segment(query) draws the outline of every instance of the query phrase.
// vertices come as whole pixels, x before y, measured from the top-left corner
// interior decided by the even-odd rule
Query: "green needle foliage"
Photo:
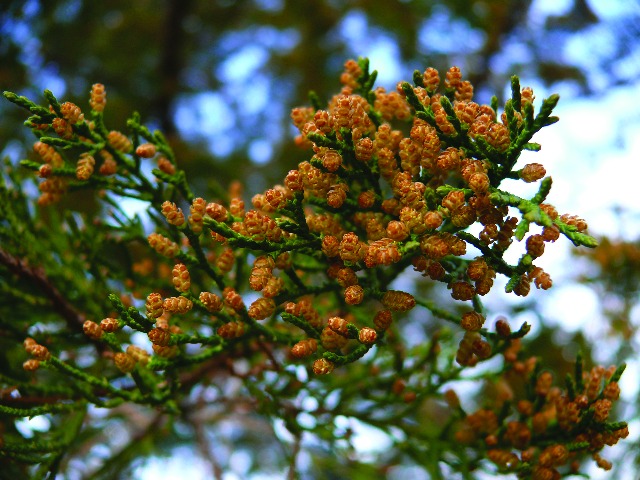
[[[311,452],[315,467],[341,476],[349,467],[365,474],[399,464],[419,465],[435,479],[451,473],[474,479],[478,470],[542,479],[578,473],[584,458],[592,457],[602,469],[612,467],[598,452],[628,435],[627,424],[609,419],[624,366],[585,368],[580,357],[562,386],[545,367],[545,359],[527,356],[525,337],[531,328],[526,323],[513,330],[506,318],[489,325],[481,297],[490,292],[497,274],[506,278],[506,292],[526,297],[532,284],[543,291],[553,286],[549,275],[533,263],[562,235],[577,246],[596,247],[583,219],[559,212],[546,201],[552,183],[541,163],[516,167],[522,152],[541,150],[532,140],[539,130],[556,122],[557,94],[543,100],[536,112],[533,93],[512,77],[512,95],[500,115],[496,106],[473,103],[473,86],[452,66],[443,80],[432,67],[414,74],[413,83],[401,82],[393,93],[375,87],[376,72],[363,60],[346,62],[341,91],[325,105],[315,96],[314,107],[293,109],[292,118],[301,133],[295,142],[313,152],[277,186],[253,196],[248,209],[240,185],[218,188],[219,198],[205,200],[195,194],[163,134],[145,127],[136,113],[127,121],[127,134],[109,129],[104,122],[105,87],[93,85],[88,113],[45,90],[46,107],[6,91],[5,97],[31,114],[25,123],[36,136],[36,160],[24,160],[19,169],[6,164],[0,189],[0,266],[3,301],[0,323],[5,350],[0,411],[6,427],[0,438],[0,456],[13,474],[39,478],[72,468],[73,460],[103,441],[100,428],[107,421],[123,423],[131,442],[117,447],[108,443],[109,457],[82,464],[84,475],[108,479],[129,469],[136,458],[154,453],[148,445],[159,437],[180,437],[179,422],[189,426],[218,477],[224,466],[203,431],[233,417],[242,432],[227,449],[262,448],[265,441],[237,416],[250,411],[271,426],[280,421],[292,439],[272,435],[286,447],[263,469],[288,467],[293,479],[303,435],[315,437]],[[385,431],[389,443],[370,461],[355,465],[351,432],[339,425],[344,417]],[[26,439],[15,421],[45,415],[51,427]],[[525,199],[509,191],[505,179],[540,183],[536,194]],[[147,204],[148,221],[129,213],[122,203],[130,198]],[[38,206],[34,207],[26,168],[40,176]],[[488,396],[462,387],[470,379],[499,393]],[[88,202],[83,214],[64,207],[70,202]],[[520,259],[511,263],[506,253],[522,244]],[[412,340],[411,328],[423,330],[425,339]],[[450,291],[450,299],[436,293],[439,285]],[[98,417],[96,407],[110,413]]]

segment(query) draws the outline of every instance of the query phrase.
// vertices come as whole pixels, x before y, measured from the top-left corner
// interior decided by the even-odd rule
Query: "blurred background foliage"
[[[442,70],[457,64],[476,88],[476,101],[488,102],[491,94],[505,92],[510,74],[520,74],[525,85],[535,84],[573,98],[596,97],[613,88],[636,82],[640,72],[640,8],[635,1],[541,0],[313,0],[163,0],[110,1],[6,0],[0,3],[0,88],[39,100],[45,87],[61,98],[85,107],[91,83],[104,82],[108,91],[107,124],[123,129],[132,110],[137,110],[148,125],[166,132],[197,194],[211,199],[214,180],[225,184],[241,178],[249,194],[263,190],[276,183],[307,154],[294,147],[288,113],[293,106],[308,104],[309,89],[326,101],[338,88],[338,77],[345,59],[368,56],[381,74],[378,83],[392,90],[397,79],[409,80],[412,70],[432,66]],[[582,255],[588,260],[580,281],[595,288],[601,300],[601,315],[614,346],[609,356],[611,363],[628,359],[636,347],[640,245],[637,240],[605,239],[599,249]],[[281,471],[288,454],[275,454],[276,460],[263,453],[273,446],[252,433],[266,427],[245,423],[242,429],[228,417],[213,439],[226,454],[227,461],[212,469],[233,469],[233,454],[263,452],[239,471]],[[543,352],[556,371],[568,371],[578,344],[589,359],[589,345],[580,332],[558,334],[541,321],[541,331],[531,345],[531,353]],[[22,125],[23,113],[7,102],[0,102],[0,155],[14,161],[29,156],[33,140]],[[334,478],[369,478],[382,472],[351,455],[353,462],[341,465],[325,444],[306,445],[310,455],[302,465],[310,472],[334,471]],[[141,419],[140,439],[146,428],[155,431],[151,444],[140,441],[134,452],[141,457],[164,452],[205,434],[180,425],[160,424],[153,417]],[[344,443],[335,443],[335,432],[326,433],[336,449],[350,449],[349,426],[344,426]],[[124,454],[106,467],[116,476],[130,461]],[[637,414],[637,405],[627,405],[620,417],[628,419]],[[204,409],[199,413],[206,424],[222,421]],[[626,456],[638,465],[638,449],[628,445]],[[109,417],[111,436],[120,432],[116,417]],[[539,315],[533,302],[518,306]],[[385,456],[390,465],[399,461],[391,451]]]

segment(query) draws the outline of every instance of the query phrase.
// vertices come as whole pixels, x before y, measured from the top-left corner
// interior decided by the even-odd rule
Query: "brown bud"
[[[458,281],[451,284],[451,295],[453,299],[464,301],[472,300],[475,294],[475,290],[473,286],[467,282],[462,281]]]
[[[179,263],[174,266],[172,273],[172,282],[175,288],[180,292],[187,292],[189,289],[191,284],[190,279],[190,274],[185,264]]]
[[[42,345],[37,344],[30,347],[30,352],[33,357],[37,360],[43,361],[47,360],[51,357],[50,353],[46,347]]]
[[[221,298],[217,295],[209,292],[201,292],[198,299],[202,302],[209,312],[217,312],[221,310],[222,306],[222,302]]]
[[[358,197],[357,202],[358,200],[358,206],[362,209],[367,209],[372,207],[375,203],[375,193],[370,190],[366,190],[368,191],[361,192]]]
[[[168,223],[177,227],[183,226],[185,222],[185,217],[180,208],[178,208],[176,204],[169,201],[165,201],[162,205],[161,212],[166,219]]]
[[[361,286],[357,285],[351,285],[345,289],[344,296],[346,303],[350,305],[355,305],[359,304],[363,301],[364,297],[364,290]]]
[[[163,309],[168,312],[173,313],[182,314],[186,313],[191,309],[193,305],[192,301],[185,297],[169,297],[164,300],[163,305]]]
[[[358,340],[365,345],[372,345],[377,339],[377,332],[373,329],[368,327],[364,327],[359,331]]]
[[[86,320],[83,325],[83,331],[86,336],[91,339],[96,340],[102,336],[103,332],[102,328],[96,323],[90,320]]]
[[[152,158],[156,153],[156,148],[154,144],[148,143],[143,143],[138,146],[135,151],[137,156],[144,158]]]
[[[222,205],[218,203],[212,202],[207,205],[205,210],[207,215],[208,215],[213,219],[220,222],[226,221],[228,218],[228,213],[226,208]]]
[[[121,372],[126,373],[131,372],[135,367],[136,362],[134,358],[130,355],[126,353],[119,352],[114,355],[114,361],[116,366]]]
[[[161,156],[157,159],[158,169],[165,173],[169,175],[171,175],[175,174],[176,170],[175,165],[167,158],[163,156]]]
[[[392,314],[390,310],[379,310],[376,314],[373,321],[375,327],[377,331],[383,331],[387,330],[392,322]]]
[[[152,348],[155,354],[161,357],[166,358],[173,358],[178,354],[179,350],[177,345],[169,346],[164,346],[153,344]]]
[[[511,330],[510,326],[506,320],[502,318],[498,319],[495,326],[497,334],[504,338],[508,338],[511,334]]]
[[[50,177],[53,172],[53,168],[52,165],[47,163],[48,164],[45,164],[41,165],[38,171],[38,176],[41,178],[46,178]]]
[[[396,241],[402,241],[406,239],[410,233],[409,229],[404,222],[394,220],[389,222],[386,229],[387,235],[392,239]]]
[[[336,237],[330,235],[326,235],[323,239],[321,248],[323,253],[330,258],[338,256],[340,243]]]
[[[536,380],[535,390],[536,394],[543,397],[547,395],[552,385],[553,379],[552,374],[546,371],[541,373]]]
[[[217,334],[223,338],[227,339],[231,339],[241,337],[245,333],[246,327],[244,323],[238,322],[231,322],[224,324],[217,329]]]
[[[223,291],[223,296],[225,304],[231,308],[236,311],[242,311],[245,307],[242,297],[238,294],[236,290],[231,287],[226,287]]]
[[[119,151],[124,153],[128,153],[131,149],[132,145],[130,140],[122,133],[115,130],[111,130],[107,136],[107,140],[112,147]]]
[[[444,392],[444,399],[447,404],[452,408],[456,409],[460,408],[460,400],[457,394],[454,390],[450,389],[449,389]]]
[[[137,362],[144,364],[148,363],[150,356],[148,352],[141,348],[134,345],[129,345],[126,350],[126,353],[130,356]]]
[[[347,326],[348,322],[341,317],[330,317],[327,324],[329,328],[340,335],[344,337],[349,337],[349,332]]]
[[[23,363],[23,369],[26,371],[34,371],[38,369],[40,365],[40,361],[35,359],[29,359],[24,362]]]
[[[103,331],[107,333],[112,333],[118,330],[120,327],[118,320],[114,318],[106,317],[108,318],[105,318],[101,321],[100,326]]]
[[[328,360],[322,358],[316,360],[313,365],[313,372],[317,375],[324,375],[328,374],[332,372],[335,366],[333,363]]]
[[[382,300],[383,305],[389,309],[395,311],[407,311],[412,309],[416,304],[415,298],[411,294],[401,291],[389,290],[383,295]]]
[[[470,175],[468,179],[468,183],[470,188],[476,193],[482,193],[487,192],[490,186],[489,178],[487,174],[483,172],[477,172]]]
[[[408,404],[413,402],[416,400],[417,396],[416,392],[412,391],[407,391],[409,392],[405,392],[403,396],[403,402]]]
[[[287,175],[285,179],[285,186],[292,191],[303,191],[304,187],[302,174],[297,170],[290,170]]]
[[[151,342],[156,345],[165,346],[169,345],[171,338],[171,334],[168,330],[160,328],[154,328],[148,332],[148,337]]]
[[[103,84],[93,84],[91,89],[90,100],[89,102],[92,109],[97,112],[101,112],[104,110],[106,103],[106,92],[105,88]]]
[[[342,156],[336,150],[330,149],[325,152],[325,153],[322,159],[322,163],[325,168],[330,172],[334,172],[338,170],[342,164]]]
[[[528,254],[535,258],[542,256],[545,247],[544,242],[544,237],[541,235],[535,234],[528,237],[526,243],[526,249]]]
[[[480,330],[485,320],[483,316],[477,312],[471,311],[463,314],[461,322],[461,327],[468,331],[476,331]]]
[[[275,310],[275,301],[271,298],[261,297],[254,301],[250,306],[248,312],[249,317],[255,320],[262,320],[267,318],[273,314]]]
[[[391,390],[393,394],[398,395],[402,393],[406,387],[406,383],[403,379],[397,378],[393,383],[391,389]]]
[[[529,183],[534,182],[544,177],[546,173],[546,171],[543,165],[536,163],[528,164],[519,172],[520,177],[526,182]]]
[[[302,340],[297,343],[293,346],[291,350],[291,354],[294,358],[298,358],[298,359],[307,357],[311,355],[317,351],[317,340],[312,338]]]
[[[426,228],[432,230],[438,228],[443,223],[443,218],[439,211],[427,211],[424,216],[424,224]]]
[[[283,288],[284,284],[284,279],[277,277],[273,276],[269,278],[265,286],[262,290],[262,295],[267,298],[273,298],[277,296]]]
[[[163,305],[163,301],[162,296],[158,293],[152,293],[147,296],[146,307],[147,316],[150,318],[157,318],[161,316],[164,312]]]
[[[341,335],[333,330],[327,326],[323,329],[320,337],[320,341],[323,347],[328,350],[335,351],[339,350],[347,344],[348,340],[346,337]]]

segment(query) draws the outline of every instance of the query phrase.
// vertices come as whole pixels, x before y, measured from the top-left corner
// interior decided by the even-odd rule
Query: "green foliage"
[[[107,128],[95,85],[89,112],[81,116],[74,105],[60,102],[46,90],[47,108],[7,91],[5,98],[28,111],[40,159],[21,161],[22,170],[7,165],[3,173],[0,264],[3,301],[0,324],[8,350],[0,379],[3,387],[21,394],[0,405],[0,413],[13,418],[48,415],[52,428],[27,440],[11,422],[3,435],[0,455],[36,478],[65,466],[62,454],[72,457],[102,441],[94,407],[107,408],[109,420],[120,420],[131,433],[129,445],[110,448],[110,458],[97,469],[85,468],[95,478],[112,478],[141,456],[152,454],[151,439],[164,435],[176,438],[186,426],[203,450],[210,451],[201,422],[216,431],[228,417],[234,418],[241,440],[226,447],[269,451],[272,442],[253,433],[252,417],[264,427],[280,422],[293,438],[291,442],[272,434],[285,448],[258,468],[296,471],[296,455],[306,434],[317,439],[314,471],[329,471],[338,478],[351,468],[360,476],[395,465],[416,464],[436,479],[451,471],[470,479],[480,470],[521,476],[572,473],[579,465],[569,464],[627,436],[626,423],[609,420],[611,405],[619,396],[617,382],[624,369],[584,368],[580,357],[563,390],[554,387],[544,361],[527,355],[521,340],[530,330],[526,323],[513,333],[507,321],[484,325],[487,315],[480,297],[489,293],[497,273],[507,278],[506,292],[526,296],[532,283],[545,290],[552,285],[549,276],[533,263],[561,234],[578,246],[596,246],[581,218],[559,214],[546,200],[552,181],[536,163],[515,169],[523,150],[540,150],[531,140],[539,130],[558,121],[551,115],[559,97],[550,96],[535,113],[530,90],[522,90],[516,76],[501,119],[494,107],[472,103],[470,84],[461,80],[459,69],[449,69],[441,93],[430,87],[429,71],[401,84],[402,94],[373,87],[377,75],[363,59],[346,63],[343,91],[324,108],[295,109],[292,116],[301,133],[297,143],[313,148],[313,154],[288,174],[283,184],[252,197],[253,209],[245,209],[239,186],[215,187],[216,199],[208,202],[196,196],[167,139],[146,127],[136,113],[127,122],[128,136]],[[384,431],[390,445],[357,467],[348,460],[354,451],[351,429],[340,426],[342,418]],[[504,180],[541,181],[532,198],[521,198],[503,187]],[[41,175],[39,207],[32,207],[25,168]],[[128,198],[147,204],[148,220],[130,214],[122,204]],[[526,238],[525,252],[513,265],[505,258],[507,251]],[[483,385],[490,395],[460,390],[469,379]],[[81,214],[64,207],[84,199],[95,205]],[[224,468],[215,454],[210,458],[215,476]],[[450,290],[452,299],[438,295],[441,285]],[[189,208],[187,219],[177,205]]]

